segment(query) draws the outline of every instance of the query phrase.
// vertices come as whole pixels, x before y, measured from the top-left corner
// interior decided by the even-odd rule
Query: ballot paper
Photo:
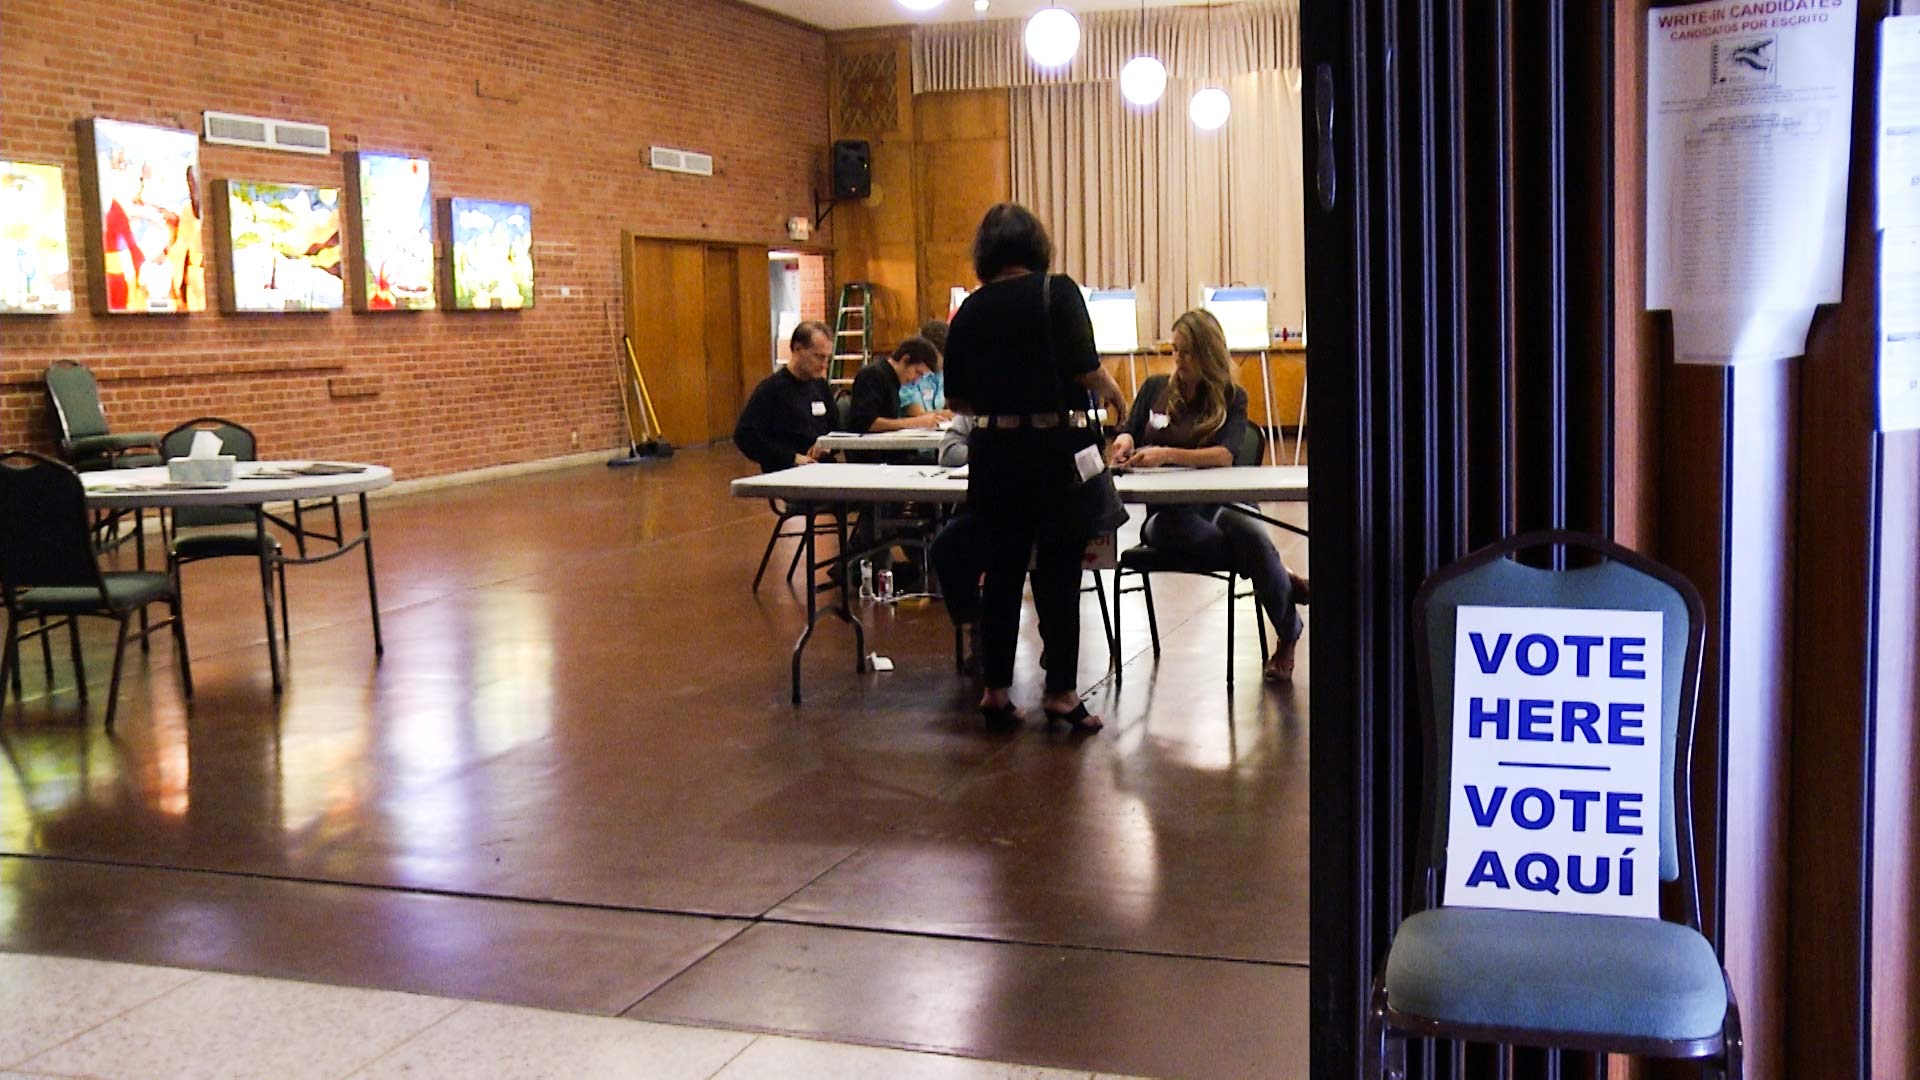
[[[1677,361],[1722,364],[1801,356],[1814,307],[1840,300],[1853,85],[1855,0],[1720,0],[1648,12],[1647,308],[1672,311]]]

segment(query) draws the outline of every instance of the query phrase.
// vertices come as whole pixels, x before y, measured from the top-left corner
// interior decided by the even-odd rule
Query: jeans
[[[1293,600],[1291,584],[1285,567],[1262,522],[1223,506],[1177,506],[1158,510],[1148,518],[1142,530],[1143,541],[1165,552],[1184,554],[1232,567],[1236,573],[1249,579],[1260,604],[1284,641],[1297,640],[1303,628]]]

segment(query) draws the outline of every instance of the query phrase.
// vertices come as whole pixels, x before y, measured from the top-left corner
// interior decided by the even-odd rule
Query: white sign
[[[1920,227],[1920,14],[1887,18],[1881,24],[1881,62],[1879,96],[1877,163],[1877,220],[1879,229]]]
[[[1584,609],[1463,607],[1458,608],[1444,901],[1447,905],[1657,918],[1662,804],[1662,618],[1658,612]]]
[[[1920,430],[1920,228],[1897,228],[1882,232],[1879,284],[1878,428],[1882,431]]]
[[[1271,347],[1272,333],[1270,325],[1268,295],[1266,289],[1258,287],[1231,286],[1203,288],[1203,307],[1221,323],[1229,349],[1242,352],[1265,351]]]
[[[1840,300],[1854,55],[1855,0],[1720,0],[1648,11],[1648,122],[1647,307],[1673,312],[1677,361],[1714,364],[1801,356],[1814,307]]]

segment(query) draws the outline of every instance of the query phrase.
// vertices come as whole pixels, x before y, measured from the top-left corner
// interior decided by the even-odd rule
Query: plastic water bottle
[[[878,571],[877,582],[878,599],[883,602],[891,602],[894,598],[894,574],[890,567]]]
[[[859,597],[863,600],[871,600],[875,598],[875,590],[874,573],[871,560],[863,559],[859,561]]]

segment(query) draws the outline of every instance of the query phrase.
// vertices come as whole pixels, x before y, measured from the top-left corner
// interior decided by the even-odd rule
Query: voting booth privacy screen
[[[1134,289],[1090,289],[1085,292],[1093,330],[1096,349],[1101,354],[1127,354],[1139,351],[1140,345],[1137,298]]]
[[[1658,918],[1661,800],[1666,786],[1662,768],[1662,615],[1650,610],[1459,607],[1455,643],[1444,904],[1455,906]]]
[[[1267,289],[1259,287],[1232,286],[1203,288],[1203,307],[1220,322],[1230,350],[1246,352],[1269,350],[1272,340]]]

